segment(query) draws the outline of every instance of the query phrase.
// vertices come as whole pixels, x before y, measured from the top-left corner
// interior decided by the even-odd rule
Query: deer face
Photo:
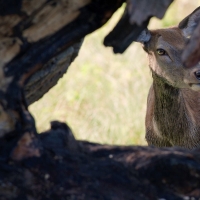
[[[181,56],[186,44],[189,39],[190,35],[200,19],[200,8],[198,8],[190,15],[181,22],[178,27],[174,27],[165,29],[151,30],[153,31],[146,30],[142,32],[137,41],[143,43],[145,51],[149,54],[149,62],[150,68],[154,74],[155,74],[170,85],[174,87],[181,88],[189,88],[196,91],[200,91],[200,64],[197,65],[191,68],[186,68],[183,64],[181,60]]]
[[[149,61],[150,67],[153,73],[154,73],[160,77],[166,82],[174,87],[181,88],[190,88],[193,90],[200,90],[200,65],[195,66],[192,68],[188,68],[184,67],[181,60],[181,56],[188,38],[184,36],[179,28],[170,28],[168,29],[164,29],[152,31],[150,32],[151,38],[149,42],[145,44],[145,48],[148,53],[149,57]]]

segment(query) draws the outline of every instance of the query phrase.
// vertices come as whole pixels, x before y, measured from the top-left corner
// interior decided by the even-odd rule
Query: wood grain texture
[[[82,39],[81,41],[76,43],[65,50],[56,56],[49,60],[46,64],[42,66],[42,68],[33,74],[28,81],[25,86],[25,94],[27,102],[28,106],[29,105],[41,98],[44,94],[48,92],[52,87],[56,85],[59,79],[67,72],[68,68],[73,61],[76,57],[82,44]]]

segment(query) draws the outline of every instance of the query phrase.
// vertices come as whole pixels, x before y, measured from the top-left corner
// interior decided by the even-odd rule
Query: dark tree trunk
[[[0,194],[0,199],[38,200],[51,199],[98,200],[148,200],[165,199],[169,200],[194,199],[199,199],[200,195],[200,155],[199,150],[189,151],[179,148],[159,148],[135,146],[118,146],[102,145],[75,140],[68,126],[58,122],[53,122],[51,130],[39,135],[43,148],[43,152],[41,156],[28,158],[16,163],[11,161],[0,163],[0,175],[1,179]]]
[[[41,157],[42,147],[36,132],[34,120],[28,111],[27,105],[38,99],[53,86],[66,70],[70,62],[72,62],[78,51],[81,39],[85,36],[103,25],[122,4],[124,0],[111,1],[85,0],[76,1],[68,0],[57,0],[53,1],[41,0],[34,0],[30,1],[26,0],[16,1],[8,1],[1,0],[0,5],[1,9],[0,16],[0,81],[0,142],[2,145],[1,150],[3,157],[18,160],[34,156]],[[24,87],[26,93],[27,101],[24,94]]]
[[[46,64],[42,66],[42,68],[34,73],[30,78],[25,86],[25,94],[28,105],[29,105],[41,98],[45,93],[55,85],[56,85],[58,81],[63,75],[67,70],[70,65],[74,60],[78,54],[80,48],[82,43],[82,41],[76,43],[65,50],[56,56],[50,59]]]

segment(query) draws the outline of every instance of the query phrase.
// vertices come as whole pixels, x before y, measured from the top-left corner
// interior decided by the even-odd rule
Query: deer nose
[[[198,80],[200,80],[200,70],[193,73],[195,74],[195,75]]]

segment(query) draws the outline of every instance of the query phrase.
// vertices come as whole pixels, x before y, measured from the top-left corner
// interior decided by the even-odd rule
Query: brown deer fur
[[[179,146],[191,149],[200,146],[200,64],[197,65],[191,68],[184,67],[181,60],[181,55],[187,41],[194,28],[195,28],[200,18],[200,9],[198,8],[181,22],[178,27],[175,27],[150,31],[147,30],[143,31],[137,41],[143,43],[144,49],[148,54],[149,58],[149,64],[152,74],[153,82],[149,92],[147,103],[146,123],[146,139],[149,145],[160,147]]]

